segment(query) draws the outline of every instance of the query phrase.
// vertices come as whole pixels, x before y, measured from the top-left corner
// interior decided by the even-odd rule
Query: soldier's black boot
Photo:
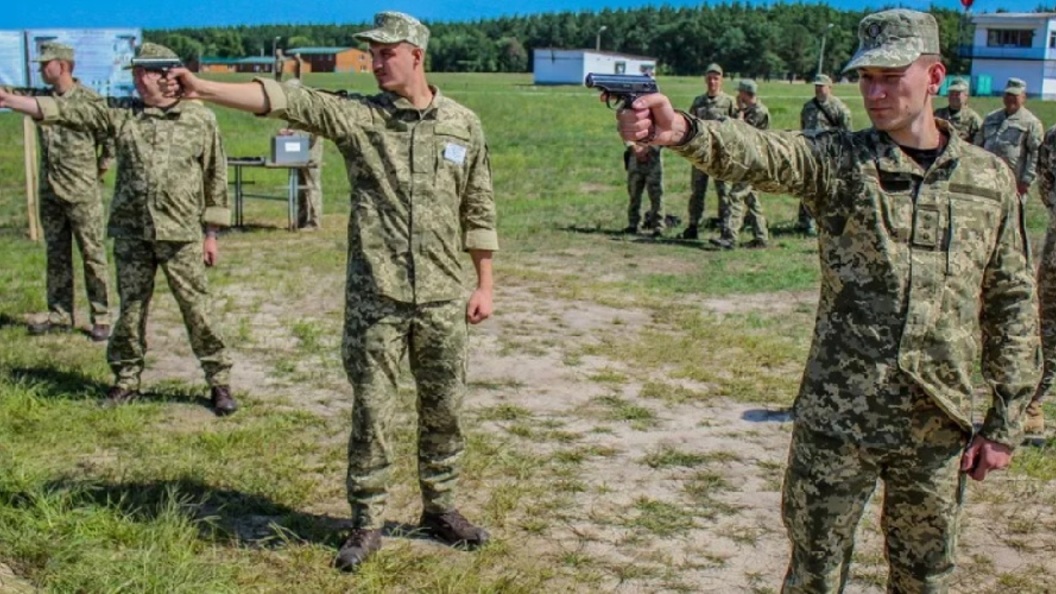
[[[217,416],[225,416],[234,413],[238,408],[237,402],[231,394],[229,386],[213,386],[211,389],[211,404],[214,411]]]
[[[490,538],[489,534],[483,529],[473,524],[458,511],[453,509],[441,514],[425,513],[421,516],[420,526],[431,536],[451,546],[463,547],[469,549],[475,549],[482,546],[488,542]]]
[[[338,553],[333,562],[334,567],[344,572],[353,572],[372,555],[381,548],[381,529],[355,529],[341,546]]]
[[[108,391],[103,404],[109,407],[117,406],[129,403],[137,399],[140,395],[138,391],[125,388],[118,386],[113,386]]]
[[[695,240],[699,238],[698,228],[694,225],[689,226],[682,232],[681,237],[682,239]]]

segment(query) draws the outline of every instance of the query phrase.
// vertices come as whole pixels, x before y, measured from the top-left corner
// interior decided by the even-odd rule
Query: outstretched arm
[[[266,114],[270,109],[267,98],[260,83],[255,82],[243,83],[226,83],[201,79],[185,68],[172,68],[160,83],[162,90],[167,96],[201,100],[260,115]]]
[[[0,87],[0,108],[8,108],[26,115],[38,120],[43,119],[43,114],[35,97],[17,95],[4,88]]]

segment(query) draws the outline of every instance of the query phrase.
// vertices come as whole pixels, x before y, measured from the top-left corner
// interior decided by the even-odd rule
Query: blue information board
[[[0,31],[0,85],[7,86],[24,87],[29,83],[25,59],[25,37],[23,31]]]
[[[135,47],[143,42],[141,29],[125,28],[108,29],[34,29],[25,32],[25,42],[31,67],[28,73],[30,86],[39,87],[45,86],[33,61],[40,53],[41,43],[56,41],[73,47],[75,62],[74,75],[83,83],[105,96],[121,97],[130,96],[134,93],[131,71],[123,69],[132,59]]]

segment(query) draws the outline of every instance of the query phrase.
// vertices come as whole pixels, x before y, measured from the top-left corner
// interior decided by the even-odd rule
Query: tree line
[[[857,48],[856,24],[868,11],[846,11],[819,4],[779,4],[759,6],[736,2],[728,4],[675,7],[667,6],[585,12],[567,12],[504,17],[460,22],[427,22],[432,34],[428,50],[428,69],[443,72],[530,72],[533,48],[593,48],[600,35],[601,50],[656,57],[660,74],[699,75],[712,61],[739,75],[761,78],[814,75],[822,38],[826,37],[823,71],[836,75]],[[187,61],[199,57],[234,57],[271,55],[273,44],[280,49],[309,46],[366,47],[351,35],[370,27],[369,23],[338,25],[297,24],[146,30],[145,39],[169,46]],[[960,11],[931,8],[940,26],[942,52],[951,73],[968,73],[970,60],[958,56],[957,46],[971,41],[972,27]]]

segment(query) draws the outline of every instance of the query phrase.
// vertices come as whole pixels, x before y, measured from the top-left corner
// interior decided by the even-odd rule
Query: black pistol
[[[148,71],[155,72],[159,72],[166,76],[171,68],[183,67],[182,61],[176,58],[133,58],[130,63],[134,67],[141,67]]]
[[[607,107],[613,108],[612,100],[616,100],[619,107],[630,108],[631,104],[639,97],[648,94],[660,92],[654,77],[643,75],[631,75],[609,74],[588,73],[585,80],[585,86],[589,88],[597,88],[605,94]]]

